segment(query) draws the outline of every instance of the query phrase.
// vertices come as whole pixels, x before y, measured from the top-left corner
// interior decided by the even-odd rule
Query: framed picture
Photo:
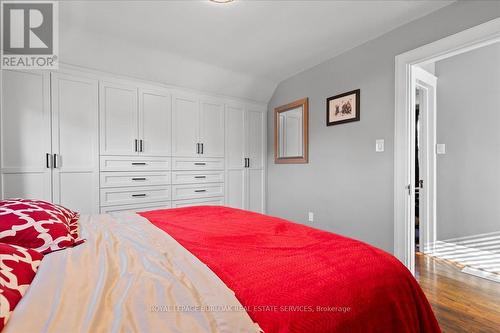
[[[330,126],[349,122],[358,121],[360,120],[360,89],[355,90],[327,98],[326,105],[327,103],[327,110],[326,114],[327,122],[327,126]]]

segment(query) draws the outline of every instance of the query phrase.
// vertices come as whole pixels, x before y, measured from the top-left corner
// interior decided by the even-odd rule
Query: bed
[[[79,217],[79,232],[85,242],[75,247],[46,254],[29,288],[12,313],[2,332],[306,332],[440,332],[439,327],[428,302],[411,273],[393,256],[362,242],[269,216],[226,207],[202,206],[134,213],[118,213]]]

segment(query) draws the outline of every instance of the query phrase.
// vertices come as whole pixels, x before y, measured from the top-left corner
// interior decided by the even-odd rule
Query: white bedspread
[[[229,332],[259,332],[259,328],[250,318],[229,288],[206,266],[168,235],[138,215],[131,213],[118,213],[109,215],[82,216],[80,223],[82,237],[88,239],[85,243],[74,248],[48,254],[43,260],[35,278],[27,292],[14,311],[4,330],[5,333],[57,332]]]

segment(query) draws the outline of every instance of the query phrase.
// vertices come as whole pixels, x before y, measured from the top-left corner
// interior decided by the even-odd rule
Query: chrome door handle
[[[141,138],[139,141],[139,152],[144,152],[144,146],[143,141]]]
[[[53,154],[53,168],[58,168],[57,161],[57,154]]]
[[[137,152],[138,152],[138,139],[135,139],[134,142],[134,151]]]
[[[201,154],[204,154],[204,143],[201,143]]]

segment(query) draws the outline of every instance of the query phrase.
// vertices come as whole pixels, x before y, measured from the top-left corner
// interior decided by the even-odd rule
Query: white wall
[[[273,108],[304,97],[309,97],[310,137],[309,164],[294,165],[274,164],[272,139],[268,143],[268,196],[267,205],[269,214],[280,216],[299,222],[306,223],[308,210],[316,213],[313,226],[359,239],[393,252],[393,176],[394,98],[394,59],[396,55],[493,19],[500,16],[500,2],[486,1],[460,1],[403,26],[288,79],[279,84],[269,104],[268,137],[273,139]],[[361,88],[361,121],[330,127],[326,127],[326,98],[343,92]],[[386,152],[375,153],[375,139],[385,139]]]
[[[438,79],[437,94],[437,142],[446,144],[446,155],[437,155],[437,239],[441,240],[500,231],[500,43],[495,44],[437,62],[435,68]]]

